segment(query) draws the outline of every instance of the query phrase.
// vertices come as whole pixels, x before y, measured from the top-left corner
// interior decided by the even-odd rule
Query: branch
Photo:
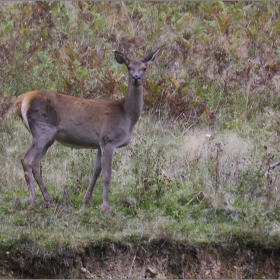
[[[268,177],[271,170],[275,169],[277,166],[280,166],[280,161],[278,162],[277,162],[271,165],[269,165],[267,172],[265,174],[266,177]]]
[[[269,169],[273,169],[277,167],[278,166],[280,166],[280,161],[278,162],[277,162],[272,165],[271,165]]]

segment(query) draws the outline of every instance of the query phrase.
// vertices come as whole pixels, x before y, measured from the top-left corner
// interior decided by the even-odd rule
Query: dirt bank
[[[96,245],[88,246],[78,253],[73,251],[60,251],[47,255],[42,254],[38,249],[38,254],[31,257],[23,250],[14,253],[7,251],[1,253],[0,278],[108,278],[219,278],[280,278],[280,250],[277,248],[265,248],[251,244],[214,244],[194,246],[189,246],[181,244],[173,244],[165,240],[161,240],[151,244],[136,246],[138,245],[123,245],[115,243],[109,243],[105,245]]]

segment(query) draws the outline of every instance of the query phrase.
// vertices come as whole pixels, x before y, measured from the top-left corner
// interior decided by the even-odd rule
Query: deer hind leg
[[[33,150],[32,147],[33,144],[32,143],[30,147],[28,150],[25,154],[23,158],[21,160],[22,167],[23,167],[25,179],[28,187],[29,195],[30,200],[34,203],[37,201],[33,179],[32,174],[33,161],[32,150]]]
[[[26,182],[28,187],[30,200],[35,203],[37,200],[36,196],[32,173],[35,179],[39,186],[43,194],[45,201],[52,202],[50,197],[42,180],[40,172],[40,163],[42,158],[45,154],[48,148],[53,142],[49,135],[47,138],[41,137],[39,140],[34,137],[32,143],[27,151],[23,157],[21,161],[23,168]]]
[[[39,186],[45,201],[48,203],[53,203],[52,199],[49,194],[44,183],[42,179],[41,170],[41,160],[45,154],[47,150],[53,143],[53,140],[52,142],[48,144],[40,155],[35,162],[32,170],[34,178]]]
[[[92,194],[96,181],[99,176],[101,172],[101,151],[99,148],[98,150],[94,166],[93,175],[93,176],[90,183],[83,200],[83,204],[88,204]]]

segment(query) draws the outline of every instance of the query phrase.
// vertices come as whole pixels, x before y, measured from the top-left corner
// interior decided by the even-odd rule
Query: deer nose
[[[136,81],[140,80],[141,76],[137,74],[135,74],[131,77]]]

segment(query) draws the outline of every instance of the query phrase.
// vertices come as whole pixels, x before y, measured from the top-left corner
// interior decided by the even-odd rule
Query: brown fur
[[[23,95],[22,95],[15,101],[14,105],[16,114],[22,119],[21,108],[22,101],[23,97]]]
[[[111,176],[111,168],[112,160],[115,149],[127,145],[132,137],[132,131],[135,124],[141,115],[143,99],[142,86],[145,69],[153,60],[159,49],[144,58],[143,60],[130,60],[123,54],[119,52],[115,52],[115,58],[118,63],[126,65],[128,70],[128,90],[125,98],[121,100],[89,100],[82,98],[76,98],[68,95],[60,94],[54,91],[49,90],[45,91],[31,91],[24,94],[19,97],[14,104],[17,115],[22,119],[32,135],[32,143],[22,159],[22,163],[31,201],[36,201],[36,197],[33,176],[40,188],[46,202],[52,203],[52,200],[44,184],[41,176],[40,167],[41,160],[51,145],[56,141],[66,146],[77,148],[89,148],[98,150],[93,172],[93,176],[84,198],[83,203],[88,203],[90,199],[94,186],[98,177],[102,171],[103,183],[104,187],[103,192],[103,211],[109,211],[108,193],[108,189]]]
[[[28,111],[30,107],[31,100],[37,95],[39,91],[31,91],[29,92],[28,92],[19,96],[15,102],[14,105],[16,114],[22,119],[23,119],[22,112],[21,108],[23,100],[26,99],[27,103],[27,109],[25,113],[27,114]]]

